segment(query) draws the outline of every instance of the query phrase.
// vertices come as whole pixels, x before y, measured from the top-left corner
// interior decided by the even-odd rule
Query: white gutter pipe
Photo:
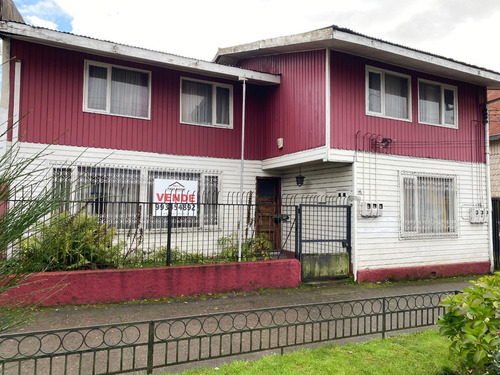
[[[15,65],[14,76],[13,113],[13,117],[12,140],[12,144],[16,144],[18,142],[19,132],[20,108],[20,102],[21,80],[21,61],[16,59]]]
[[[239,77],[239,80],[243,82],[242,105],[242,119],[241,142],[241,147],[240,170],[240,196],[239,219],[238,247],[238,261],[241,262],[242,252],[243,228],[243,206],[244,202],[243,195],[244,166],[244,153],[245,131],[245,116],[246,94],[246,85],[247,77]]]
[[[331,142],[330,138],[331,134],[331,108],[330,104],[331,94],[331,71],[330,67],[331,59],[331,53],[329,48],[326,49],[325,64],[325,125],[325,149],[326,153],[324,161],[329,161],[330,157],[330,152]]]

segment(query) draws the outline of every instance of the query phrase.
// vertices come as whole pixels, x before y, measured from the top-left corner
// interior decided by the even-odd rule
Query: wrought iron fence
[[[77,239],[81,232],[93,225],[93,258],[96,267],[139,266],[155,266],[177,264],[234,261],[238,260],[241,251],[242,260],[286,257],[296,251],[296,206],[302,202],[319,202],[323,205],[339,202],[345,203],[347,198],[291,195],[283,197],[283,204],[266,205],[256,203],[252,192],[241,195],[237,193],[226,194],[222,199],[212,191],[204,191],[195,202],[154,203],[150,200],[139,201],[121,200],[95,194],[92,199],[64,201],[59,211],[45,217],[42,223],[43,230],[32,228],[32,232],[27,232],[20,243],[14,244],[11,250],[36,257],[41,248],[55,248],[69,230],[73,230],[70,236]],[[315,228],[315,233],[328,232],[330,236],[337,228],[344,228],[345,215],[339,215],[338,210],[330,209],[327,214],[306,222],[309,228]],[[13,206],[27,194],[16,194],[17,200],[9,201],[9,206]],[[40,243],[54,241],[54,245],[41,246]]]
[[[274,350],[282,351],[288,347],[296,347],[302,345],[370,335],[380,335],[384,338],[387,333],[434,325],[439,315],[444,314],[444,307],[439,304],[446,296],[458,293],[454,291],[443,292],[292,306],[253,310],[110,325],[6,335],[0,336],[0,364],[1,374],[115,374],[131,372],[151,374],[153,370],[192,362]]]

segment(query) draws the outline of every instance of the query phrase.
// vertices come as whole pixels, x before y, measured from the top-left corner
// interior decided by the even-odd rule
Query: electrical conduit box
[[[384,208],[384,204],[380,202],[369,202],[363,201],[361,204],[361,216],[364,217],[377,217],[382,216]]]
[[[474,205],[476,206],[470,208],[469,210],[470,222],[472,224],[482,224],[487,222],[488,220],[489,213],[487,208],[482,205]]]

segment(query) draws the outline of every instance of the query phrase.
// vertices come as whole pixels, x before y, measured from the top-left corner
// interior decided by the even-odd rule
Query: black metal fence
[[[386,333],[432,326],[436,323],[438,317],[444,313],[444,307],[439,304],[445,297],[459,292],[450,291],[435,293],[410,295],[272,308],[120,324],[7,335],[0,336],[0,374],[115,374],[131,372],[150,374],[157,369],[199,361],[276,350],[283,352],[284,348],[362,336],[377,335],[385,337]]]
[[[304,202],[312,203],[320,201],[323,206],[339,203],[346,204],[348,198],[288,195],[283,197],[283,205],[269,205],[257,204],[253,193],[246,193],[243,197],[236,193],[225,195],[223,204],[213,192],[207,196],[204,192],[196,203],[152,203],[148,201],[124,201],[99,198],[65,201],[59,211],[47,216],[38,228],[32,228],[19,244],[13,244],[11,251],[21,250],[21,254],[33,257],[32,262],[38,256],[43,257],[47,254],[36,254],[44,249],[57,249],[63,241],[65,248],[80,247],[82,243],[91,243],[88,260],[97,267],[157,266],[176,264],[234,261],[239,259],[248,260],[285,257],[286,253],[296,252],[296,218],[297,204]],[[304,226],[322,236],[329,236],[333,233],[345,232],[346,215],[332,208],[322,215],[310,220],[302,220]],[[75,238],[74,245],[66,243],[65,237]],[[85,231],[93,233],[90,237],[81,238]],[[13,206],[19,201],[11,200],[8,205]]]

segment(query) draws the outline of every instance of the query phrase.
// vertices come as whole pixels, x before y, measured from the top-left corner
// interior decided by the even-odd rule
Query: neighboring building
[[[88,186],[80,191],[80,200],[95,196],[100,188],[131,201],[153,202],[155,192],[141,183],[158,179],[190,181],[208,197],[227,197],[240,188],[240,161],[243,118],[245,126],[243,190],[256,192],[256,200],[283,203],[289,198],[314,197],[307,202],[326,203],[328,197],[347,196],[353,205],[351,270],[357,279],[366,280],[433,275],[489,272],[493,258],[489,230],[488,170],[486,165],[484,112],[487,89],[500,89],[500,74],[480,68],[354,33],[334,26],[302,34],[268,40],[219,50],[215,62],[206,62],[35,27],[2,20],[0,29],[3,45],[4,66],[1,110],[4,119],[23,119],[3,143],[20,140],[20,155],[32,155],[56,140],[44,162],[53,169],[55,184],[86,177]],[[188,225],[211,225],[218,221],[219,212],[206,210]],[[133,216],[135,212],[107,212],[108,217]],[[299,172],[306,177],[302,187],[295,183]],[[161,221],[153,229],[163,229]]]
[[[489,106],[489,122],[490,126],[489,130],[490,150],[490,167],[491,189],[491,194],[493,198],[500,198],[500,90],[490,90],[488,93],[488,102],[492,102]]]
[[[492,225],[492,236],[494,253],[494,268],[497,269],[500,267],[500,90],[490,90],[488,93],[488,102],[490,103],[488,107],[489,121],[490,170],[490,178],[492,202],[492,216],[493,220]]]

